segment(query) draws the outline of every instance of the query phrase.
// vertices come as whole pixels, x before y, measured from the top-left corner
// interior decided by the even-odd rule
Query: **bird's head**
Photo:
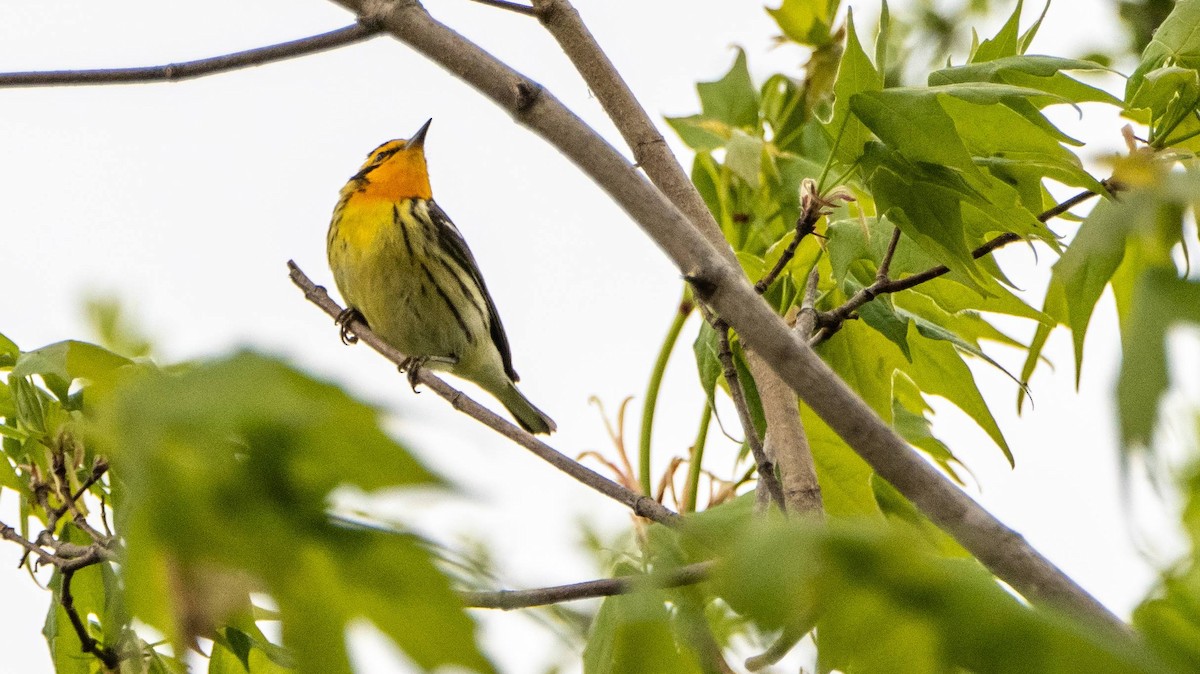
[[[350,185],[358,184],[357,189],[372,195],[393,200],[409,198],[432,199],[431,191],[423,148],[425,136],[432,120],[428,120],[411,138],[386,141],[372,151]]]

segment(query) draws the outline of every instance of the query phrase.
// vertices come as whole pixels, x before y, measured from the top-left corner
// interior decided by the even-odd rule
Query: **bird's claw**
[[[399,365],[399,371],[406,374],[407,379],[414,393],[418,393],[417,388],[420,369],[428,362],[428,357],[408,357]]]
[[[347,307],[336,317],[335,322],[339,327],[339,335],[343,344],[350,345],[357,343],[360,339],[350,330],[350,324],[356,320],[366,324],[365,318],[355,307]]]
[[[458,363],[459,358],[451,356],[412,356],[403,360],[398,368],[401,373],[405,373],[408,381],[414,392],[418,394],[417,387],[419,383],[420,370],[430,362],[434,362],[448,367],[452,367]]]

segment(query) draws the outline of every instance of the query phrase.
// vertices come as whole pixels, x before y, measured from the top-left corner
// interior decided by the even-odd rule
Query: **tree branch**
[[[427,367],[417,370],[417,381],[451,403],[452,407],[476,419],[590,488],[629,507],[637,515],[672,527],[679,522],[680,516],[651,498],[634,492],[582,465],[544,443],[531,434],[488,409],[437,377]],[[292,282],[303,291],[306,298],[336,320],[344,310],[328,294],[324,288],[313,283],[293,261],[288,261]],[[348,326],[351,332],[398,367],[406,360],[406,356],[387,344],[360,320],[352,320]]]
[[[686,566],[661,574],[632,575],[528,590],[504,590],[488,592],[459,592],[466,607],[507,610],[519,609],[593,598],[626,594],[637,590],[655,588],[659,589],[672,588],[704,582],[710,576],[713,562],[703,562]]]
[[[729,325],[721,319],[708,316],[710,322],[718,337],[718,358],[722,365],[722,373],[728,386],[730,395],[736,409],[743,428],[745,439],[757,466],[760,484],[781,511],[786,512],[786,505],[773,462],[768,458],[760,440],[748,407],[746,395],[735,365],[729,339]]]
[[[891,260],[898,242],[900,229],[894,231],[887,253],[882,262],[875,282],[857,292],[842,305],[831,311],[819,315],[818,323],[820,329],[813,344],[822,342],[834,334],[844,321],[852,317],[857,310],[880,295],[906,290],[940,277],[950,272],[948,267],[940,265],[901,279],[889,279],[888,274]],[[1039,214],[1038,221],[1045,222],[1066,212],[1075,206],[1097,195],[1094,191],[1086,190]],[[999,235],[972,251],[973,259],[979,259],[1008,244],[1023,240],[1021,236],[1011,232]],[[1101,183],[1112,193],[1120,189],[1119,185],[1108,179]]]
[[[92,637],[74,605],[74,600],[70,589],[70,585],[74,574],[77,569],[64,569],[61,573],[61,583],[60,604],[66,613],[81,643],[81,648],[83,652],[92,654],[102,662],[108,670],[115,671],[120,664],[120,659],[116,652],[106,647]]]
[[[104,69],[0,73],[0,87],[21,87],[122,84],[154,82],[178,81],[250,67],[328,50],[355,43],[376,35],[380,32],[379,26],[361,22],[322,34],[273,45],[202,59],[156,66]]]
[[[619,153],[540,85],[516,72],[435,19],[415,0],[385,6],[374,16],[397,38],[467,82],[559,150],[608,194],[656,242],[703,294],[700,298],[734,327],[745,344],[759,355],[868,464],[999,577],[1029,599],[1050,604],[1126,635],[1129,628],[1017,534],[992,516],[923,459],[829,368],[759,297],[736,264],[730,261],[731,252],[725,240],[713,241],[707,227],[701,233]],[[371,0],[332,0],[360,14],[381,7]],[[660,159],[640,144],[634,145],[643,169]],[[682,194],[670,196],[686,204],[694,190],[689,183]],[[538,1],[539,17],[546,20],[541,8],[553,0]]]

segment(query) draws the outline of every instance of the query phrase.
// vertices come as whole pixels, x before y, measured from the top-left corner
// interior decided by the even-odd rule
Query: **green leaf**
[[[583,655],[584,674],[623,674],[627,672],[650,671],[666,674],[687,674],[703,672],[692,653],[679,647],[672,629],[669,611],[664,603],[666,593],[648,589],[609,597],[603,601],[594,621]],[[631,568],[618,569],[617,573],[635,571]]]
[[[687,117],[665,117],[667,122],[676,132],[688,147],[699,152],[709,152],[724,146],[732,131],[730,126],[718,120],[708,118],[703,115],[694,115]]]
[[[702,389],[706,395],[711,406],[715,401],[715,391],[722,372],[722,366],[718,356],[719,342],[717,333],[708,322],[704,321],[700,326],[696,339],[693,344],[693,350],[696,360]]]
[[[1102,90],[1067,76],[1063,71],[1105,71],[1109,69],[1091,61],[1048,56],[1032,55],[1005,57],[985,62],[946,68],[932,72],[927,79],[930,86],[975,82],[990,82],[1037,90],[1060,97],[1073,103],[1098,102],[1120,105],[1121,100]]]
[[[78,341],[70,340],[60,342],[32,351],[21,353],[11,373],[12,377],[27,377],[35,374],[40,375],[54,394],[63,402],[67,401],[70,384],[76,379],[99,379],[122,367],[133,363],[128,359],[96,345]]]
[[[813,47],[819,47],[830,43],[832,39],[831,32],[832,23],[841,0],[784,0],[778,9],[766,8],[785,36],[796,43]]]
[[[948,474],[961,484],[963,484],[956,467],[962,465],[947,446],[933,435],[931,423],[929,418],[934,413],[918,388],[906,374],[896,372],[893,376],[893,390],[892,423],[894,429],[909,443],[925,452]],[[879,488],[875,480],[873,486],[878,501]]]
[[[4,335],[0,333],[0,368],[8,368],[14,365],[18,356],[20,355],[20,351],[16,344]]]
[[[864,145],[872,139],[872,134],[857,116],[851,114],[851,98],[859,93],[883,90],[883,78],[868,58],[858,38],[853,19],[852,9],[847,9],[846,42],[834,85],[833,113],[829,122],[824,125],[827,132],[836,144],[834,155],[836,159],[847,165],[854,163],[862,153]]]
[[[1135,292],[1128,340],[1124,340],[1125,350],[1117,386],[1117,399],[1120,415],[1122,439],[1126,446],[1149,444],[1157,415],[1158,405],[1169,379],[1166,355],[1166,337],[1170,327],[1181,322],[1200,323],[1200,284],[1177,278],[1171,271],[1164,269],[1150,269],[1142,275]]]
[[[970,671],[995,673],[1162,672],[1163,668],[1138,642],[1118,639],[1054,612],[1035,609],[1012,595],[973,559],[945,559],[927,541],[909,531],[870,521],[814,523],[765,517],[730,536],[710,583],[716,592],[763,629],[803,630],[817,623],[821,668],[850,672],[941,672]]]
[[[739,48],[734,63],[729,71],[719,80],[711,82],[701,82],[697,86],[702,109],[702,116],[707,119],[714,119],[733,127],[757,130],[759,126],[759,93],[752,81],[748,70],[745,52]]]
[[[760,172],[763,161],[764,145],[762,139],[747,134],[739,129],[735,129],[726,146],[726,165],[752,188],[757,189],[760,184]]]
[[[850,111],[885,143],[912,161],[926,162],[956,168],[966,173],[977,172],[970,155],[960,139],[953,121],[940,106],[936,93],[929,89],[894,88],[880,91],[863,91],[850,96]]]
[[[777,74],[770,77],[763,85],[761,94],[763,119],[769,124],[772,131],[772,144],[778,151],[803,153],[803,132],[807,120],[806,97],[803,85],[782,74]]]
[[[298,672],[350,672],[343,636],[347,624],[361,617],[371,621],[423,669],[455,664],[482,672],[494,671],[475,645],[474,626],[445,577],[435,568],[429,552],[412,537],[346,528],[330,521],[325,511],[332,490],[345,485],[370,490],[440,484],[405,449],[380,430],[378,411],[354,400],[333,385],[317,381],[274,359],[243,352],[221,360],[198,364],[179,373],[139,372],[97,401],[95,435],[113,461],[114,473],[124,476],[127,552],[124,568],[132,613],[179,643],[188,644],[207,619],[219,621],[248,609],[249,590],[266,590],[278,604],[285,645],[295,653]]]
[[[973,52],[970,59],[970,63],[978,63],[990,61],[1001,58],[1016,56],[1022,52],[1022,43],[1027,41],[1023,40],[1019,32],[1019,26],[1022,10],[1022,0],[1017,0],[1013,13],[993,38],[983,40]]]
[[[1200,31],[1195,30],[1200,23],[1200,0],[1178,0],[1173,10],[1155,32],[1153,38],[1143,52],[1141,62],[1127,82],[1125,98],[1127,102],[1135,100],[1137,93],[1144,83],[1148,73],[1164,66],[1176,66],[1192,70],[1200,70]]]

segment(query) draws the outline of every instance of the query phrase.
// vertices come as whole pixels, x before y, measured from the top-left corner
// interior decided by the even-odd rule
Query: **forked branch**
[[[814,345],[827,339],[836,332],[844,321],[854,316],[856,311],[864,305],[882,295],[909,289],[948,274],[951,270],[943,264],[900,279],[890,279],[889,274],[890,263],[898,243],[900,229],[894,230],[887,252],[881,263],[875,282],[857,292],[842,305],[830,311],[819,314],[817,324],[819,328],[812,341]],[[1098,195],[1093,190],[1086,190],[1039,214],[1038,221],[1045,222]],[[980,259],[1009,244],[1023,240],[1019,234],[1005,233],[995,237],[972,251],[973,259]],[[1100,182],[1111,194],[1121,189],[1118,183],[1108,180]]]
[[[466,81],[562,152],[623,208],[705,295],[699,298],[738,331],[739,337],[878,473],[1003,580],[1031,600],[1047,603],[1111,628],[1115,633],[1129,633],[1125,624],[1018,535],[985,510],[921,457],[853,391],[763,302],[734,261],[725,240],[714,240],[706,227],[702,235],[664,193],[654,188],[625,158],[539,84],[518,73],[428,14],[417,0],[384,5],[368,0],[333,0],[357,13],[370,12],[391,34]],[[696,201],[703,210],[703,201],[680,193],[678,204]],[[538,0],[539,18],[547,22],[542,0]],[[689,182],[685,192],[696,194]]]

